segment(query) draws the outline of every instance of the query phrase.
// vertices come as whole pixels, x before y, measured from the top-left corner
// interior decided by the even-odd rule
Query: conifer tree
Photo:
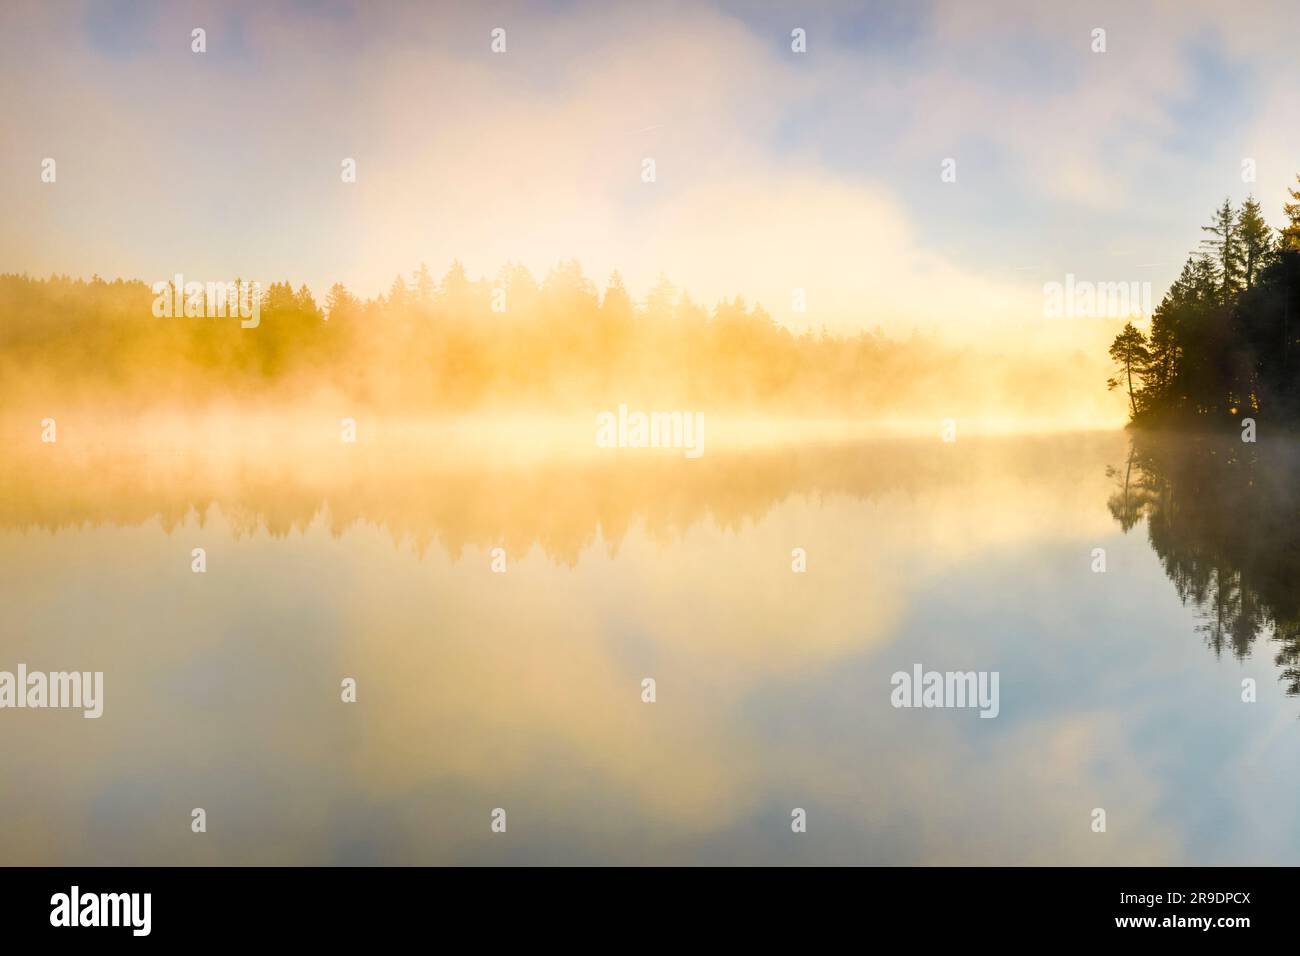
[[[1228,305],[1240,287],[1242,268],[1241,243],[1230,200],[1226,198],[1209,225],[1201,229],[1212,234],[1212,238],[1203,239],[1202,243],[1213,261],[1222,304]]]
[[[1237,232],[1241,245],[1244,288],[1249,292],[1254,286],[1260,271],[1268,262],[1273,252],[1274,246],[1272,231],[1264,219],[1259,202],[1251,195],[1243,203],[1237,217]]]

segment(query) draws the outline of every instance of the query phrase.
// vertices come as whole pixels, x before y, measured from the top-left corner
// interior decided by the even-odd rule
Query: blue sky
[[[1275,222],[1300,164],[1300,135],[1291,98],[1300,76],[1290,45],[1298,15],[1289,3],[1093,3],[1084,8],[1031,2],[815,4],[391,3],[10,2],[0,13],[0,70],[9,107],[0,121],[0,202],[12,212],[0,227],[0,270],[105,275],[288,278],[320,290],[337,279],[368,295],[424,261],[439,274],[458,256],[473,274],[492,275],[510,258],[542,275],[559,259],[577,256],[600,285],[617,268],[638,295],[662,272],[704,302],[742,293],[793,327],[925,329],[977,335],[1041,321],[1042,285],[1070,273],[1091,281],[1152,281],[1157,299],[1201,237],[1199,227],[1223,198],[1256,193]],[[507,29],[507,52],[490,52],[490,30]],[[40,182],[40,161],[57,159],[57,183]],[[192,28],[207,30],[207,52],[190,52]],[[358,182],[341,183],[340,162],[357,160]],[[807,53],[791,52],[790,31],[807,31]],[[792,312],[792,289],[806,289],[808,313]],[[939,180],[944,158],[957,160],[957,182]],[[1258,182],[1242,182],[1242,159],[1256,160]],[[1106,29],[1106,52],[1092,51],[1092,29]],[[645,158],[656,161],[656,182],[641,181]]]

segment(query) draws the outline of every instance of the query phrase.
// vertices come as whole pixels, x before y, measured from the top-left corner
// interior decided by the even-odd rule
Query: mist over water
[[[105,671],[104,717],[13,710],[1,746],[0,812],[16,823],[0,834],[0,855],[13,863],[858,862],[1282,862],[1297,849],[1293,734],[1300,709],[1261,640],[1241,655],[1208,653],[1196,602],[1183,602],[1144,533],[1147,518],[1115,497],[1135,488],[1131,440],[1119,432],[909,439],[892,435],[741,439],[712,423],[705,455],[593,447],[594,423],[545,430],[513,423],[359,423],[357,445],[340,443],[336,419],[233,420],[154,419],[86,430],[61,419],[58,444],[16,440],[0,484],[0,600],[8,633],[4,666]],[[1001,709],[995,721],[968,710],[899,710],[890,705],[890,676],[920,663],[928,669],[1001,672]],[[1087,827],[1096,805],[1121,806],[1102,841]],[[193,806],[207,809],[210,833],[194,839],[185,823]],[[493,840],[487,812],[508,808],[510,839]],[[808,833],[789,833],[790,807],[808,809]],[[358,704],[338,703],[342,678],[357,679]],[[1240,703],[1241,677],[1258,680],[1258,704]],[[653,706],[639,699],[644,677],[658,683]],[[1107,573],[1089,569],[1096,547],[1107,549]],[[205,548],[207,572],[192,573],[191,550]],[[807,552],[807,572],[792,573],[793,548]],[[493,548],[504,549],[506,573],[491,572]]]

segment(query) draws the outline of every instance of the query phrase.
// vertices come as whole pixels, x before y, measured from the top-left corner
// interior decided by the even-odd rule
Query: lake
[[[381,864],[499,863],[910,864],[1285,864],[1298,860],[1297,567],[1294,448],[1147,439],[1116,432],[958,439],[887,437],[709,447],[701,459],[642,449],[547,452],[544,440],[489,456],[419,431],[344,446],[323,430],[295,441],[175,432],[141,442],[92,441],[61,421],[59,443],[14,442],[0,485],[0,670],[103,671],[103,717],[53,709],[0,710],[0,859],[9,864]],[[995,718],[972,707],[895,707],[893,674],[923,671],[998,674]],[[205,810],[206,832],[192,832],[193,809]]]

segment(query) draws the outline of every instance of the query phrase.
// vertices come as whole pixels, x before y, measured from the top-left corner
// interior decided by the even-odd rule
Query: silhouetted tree
[[[1284,203],[1284,212],[1288,219],[1288,223],[1281,231],[1281,239],[1284,246],[1294,251],[1300,252],[1300,190],[1292,188],[1288,190],[1293,202]],[[1297,174],[1297,182],[1300,183],[1300,174]]]
[[[1253,288],[1258,273],[1269,261],[1275,245],[1272,230],[1264,220],[1259,202],[1252,195],[1243,202],[1237,218],[1237,230],[1242,250],[1244,287],[1247,292]]]
[[[1113,389],[1126,383],[1132,414],[1136,419],[1138,413],[1138,405],[1137,392],[1140,387],[1141,376],[1145,373],[1151,359],[1145,336],[1129,321],[1111,344],[1109,353],[1119,370],[1119,376],[1108,380],[1108,388]],[[1135,374],[1139,379],[1139,387],[1135,389],[1134,380]]]
[[[1154,312],[1149,335],[1143,344],[1127,328],[1111,347],[1111,356],[1121,365],[1127,357],[1140,359],[1139,344],[1147,348],[1145,363],[1130,361],[1123,369],[1125,383],[1131,373],[1135,383],[1129,387],[1132,420],[1148,424],[1182,424],[1268,410],[1279,421],[1300,421],[1300,384],[1293,372],[1297,314],[1300,310],[1300,249],[1276,241],[1254,197],[1249,197],[1235,214],[1229,201],[1216,210],[1212,224],[1202,228],[1213,236],[1202,241],[1207,250],[1191,257]],[[1300,214],[1299,202],[1286,205],[1294,227]]]
[[[1202,241],[1213,261],[1222,301],[1227,306],[1239,288],[1242,270],[1241,247],[1235,218],[1229,198],[1225,198],[1224,203],[1216,212],[1211,224],[1201,228],[1213,236]]]

